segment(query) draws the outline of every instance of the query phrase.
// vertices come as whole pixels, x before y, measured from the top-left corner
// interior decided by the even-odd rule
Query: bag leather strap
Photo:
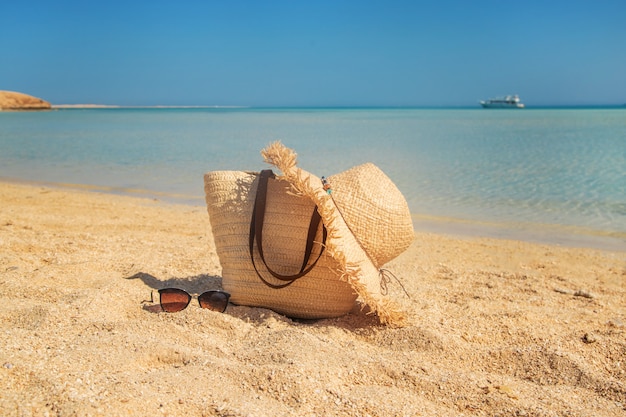
[[[286,275],[278,274],[269,267],[266,262],[263,249],[263,228],[267,196],[268,183],[270,178],[276,178],[271,170],[262,170],[260,175],[250,227],[249,242],[249,250],[252,263],[257,274],[262,281],[267,285],[272,288],[278,289],[286,287],[305,275],[312,270],[321,257],[324,250],[327,236],[327,230],[323,224],[322,248],[316,259],[308,266],[311,256],[314,243],[314,239],[321,221],[321,217],[316,207],[312,214],[308,232],[303,262],[299,272],[292,275]],[[254,244],[256,240],[259,257],[271,275],[275,278],[286,283],[280,284],[274,284],[267,281],[260,273],[255,262],[254,249]]]

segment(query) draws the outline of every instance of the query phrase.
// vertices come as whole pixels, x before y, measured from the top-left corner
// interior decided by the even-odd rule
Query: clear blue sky
[[[132,105],[359,106],[436,106],[475,105],[480,98],[513,93],[519,94],[527,105],[626,104],[626,0],[526,0],[522,1],[410,0],[349,1],[335,0],[280,1],[224,0],[184,1],[0,0],[0,90],[14,90],[41,97],[55,104],[87,103]]]

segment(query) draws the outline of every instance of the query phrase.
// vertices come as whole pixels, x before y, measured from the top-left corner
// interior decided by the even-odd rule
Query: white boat
[[[519,95],[506,95],[508,96],[498,97],[482,101],[479,102],[483,108],[524,108],[524,104],[520,102]]]

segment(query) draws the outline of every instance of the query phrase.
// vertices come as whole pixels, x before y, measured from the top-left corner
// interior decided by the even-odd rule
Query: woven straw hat
[[[289,316],[309,318],[340,316],[350,311],[358,297],[385,324],[402,324],[406,315],[387,297],[383,288],[381,267],[407,249],[414,239],[413,224],[408,206],[400,191],[382,171],[370,162],[322,179],[297,167],[297,154],[277,141],[260,151],[266,162],[272,164],[282,172],[268,190],[268,203],[273,200],[273,205],[267,207],[264,237],[265,252],[275,255],[272,262],[295,266],[302,260],[298,246],[305,239],[311,208],[317,208],[327,232],[323,255],[311,273],[280,290],[270,288],[261,282],[251,267],[250,257],[246,250],[247,240],[242,247],[240,236],[249,234],[252,209],[249,195],[256,193],[256,174],[230,171],[211,172],[205,175],[206,200],[218,254],[223,268],[223,285],[235,304],[264,306]],[[321,225],[315,240],[321,242]],[[289,273],[284,269],[278,273]]]

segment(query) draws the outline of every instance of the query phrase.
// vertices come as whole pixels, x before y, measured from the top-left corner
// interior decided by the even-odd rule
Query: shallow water
[[[453,109],[67,109],[44,112],[0,112],[0,177],[39,182],[82,184],[105,187],[105,191],[146,194],[198,205],[204,204],[202,176],[207,170],[258,170],[266,168],[258,151],[271,141],[280,140],[298,151],[300,166],[314,173],[327,176],[371,160],[390,176],[406,197],[418,228],[463,232],[564,243],[626,248],[626,109],[535,109],[511,110]]]

